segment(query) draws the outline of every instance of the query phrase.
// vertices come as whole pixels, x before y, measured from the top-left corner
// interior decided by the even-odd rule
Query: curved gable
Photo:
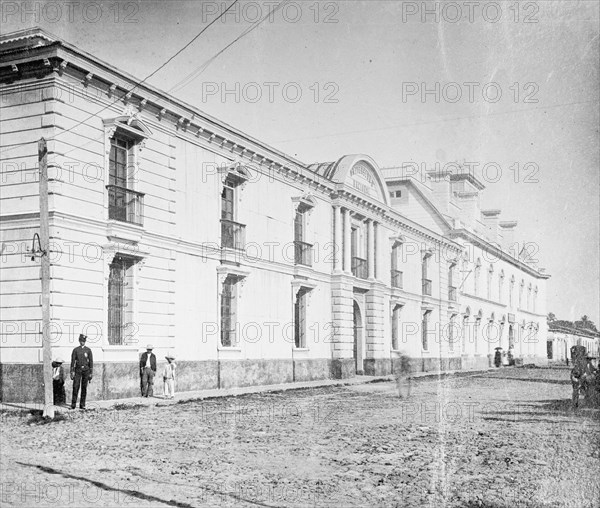
[[[373,159],[367,155],[359,154],[347,155],[338,160],[334,165],[328,167],[328,177],[336,183],[344,185],[349,192],[368,197],[389,206],[387,189],[379,168]]]

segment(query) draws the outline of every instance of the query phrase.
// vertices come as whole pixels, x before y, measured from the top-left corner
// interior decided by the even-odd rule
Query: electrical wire
[[[175,92],[180,90],[192,82],[206,70],[210,64],[216,60],[223,53],[237,42],[254,30],[262,23],[284,5],[291,0],[283,0],[261,19],[248,28],[239,36],[229,44],[203,63],[168,90],[169,93]]]
[[[156,69],[140,81],[135,84],[132,88],[126,91],[126,94],[131,93],[171,62],[175,58],[184,51],[215,23],[225,15],[239,0],[234,0],[220,15],[213,20],[186,44]],[[95,113],[93,113],[84,119],[78,122],[71,127],[60,132],[51,138],[46,141],[57,139],[56,138],[69,132],[93,118],[99,116],[99,114],[121,101],[121,97],[105,106]],[[17,145],[1,151],[0,155],[2,155],[22,145]]]

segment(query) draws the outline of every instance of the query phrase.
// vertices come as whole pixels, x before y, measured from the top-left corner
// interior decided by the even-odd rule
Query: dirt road
[[[165,406],[89,411],[67,411],[64,421],[47,424],[31,423],[32,417],[14,412],[2,414],[0,468],[2,475],[1,506],[133,506],[333,506],[462,507],[600,507],[600,434],[598,409],[582,408],[576,413],[569,408],[570,387],[566,370],[519,369],[479,376],[422,380],[414,383],[410,399],[399,400],[393,382],[232,397]]]

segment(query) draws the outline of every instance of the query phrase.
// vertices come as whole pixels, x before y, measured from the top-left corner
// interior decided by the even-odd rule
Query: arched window
[[[466,345],[468,336],[469,328],[470,309],[468,306],[467,308],[464,315],[463,314],[462,331],[462,354],[466,353]]]
[[[536,284],[534,291],[533,298],[533,309],[532,307],[533,312],[536,312],[536,308],[538,293],[538,288]]]
[[[475,320],[473,330],[474,351],[476,355],[478,352],[479,332],[481,325],[482,318],[483,314],[481,308],[475,318]]]
[[[527,294],[526,309],[529,310],[531,310],[531,301],[532,287],[531,283],[528,285]]]
[[[491,301],[492,295],[492,281],[494,269],[492,264],[490,264],[488,269],[487,278],[487,299]]]
[[[514,306],[514,291],[515,279],[514,275],[512,275],[510,280],[509,295],[509,306],[512,307]]]
[[[505,275],[504,274],[504,270],[501,270],[498,281],[498,301],[499,303],[503,303],[504,298],[503,291],[504,279]]]
[[[479,282],[481,267],[481,263],[480,259],[477,259],[474,269],[474,295],[478,295],[479,291]]]
[[[524,307],[523,306],[523,292],[525,284],[524,280],[522,279],[520,283],[519,289],[518,306],[520,308]]]

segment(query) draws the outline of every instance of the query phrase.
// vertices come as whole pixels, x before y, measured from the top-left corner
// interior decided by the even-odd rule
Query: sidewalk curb
[[[88,402],[88,410],[96,411],[117,410],[117,411],[144,407],[165,407],[177,404],[184,404],[228,397],[239,397],[263,393],[279,393],[318,388],[351,386],[395,381],[395,375],[386,375],[384,376],[360,376],[343,379],[328,379],[271,385],[260,385],[222,389],[212,389],[177,393],[175,399],[151,398],[136,397],[130,398],[101,400]],[[481,375],[494,369],[486,370],[454,371],[423,372],[413,373],[406,378],[413,380],[430,380],[434,378],[444,379],[451,377],[463,377]],[[0,411],[8,412],[12,411],[43,410],[44,403],[0,403]],[[68,414],[72,412],[79,413],[79,410],[71,410],[64,406],[54,406],[57,414],[64,413]]]

